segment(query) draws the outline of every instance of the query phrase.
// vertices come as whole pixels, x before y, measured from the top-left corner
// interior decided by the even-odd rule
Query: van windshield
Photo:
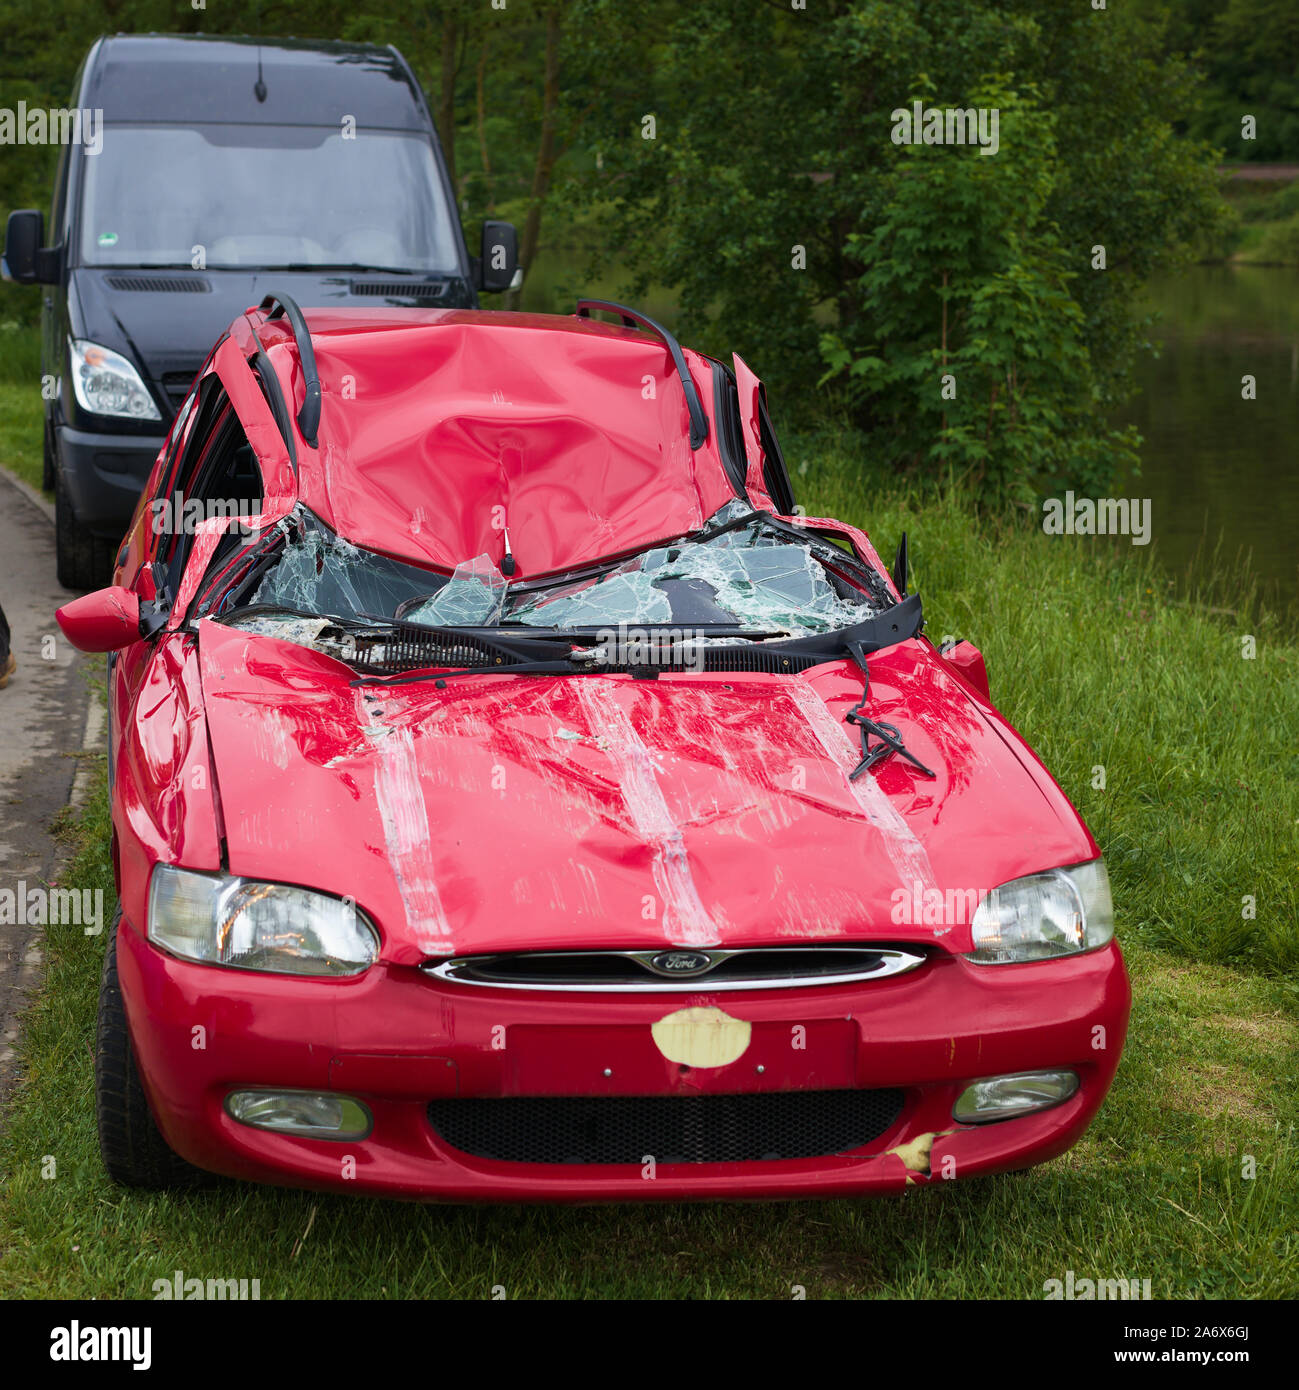
[[[428,136],[419,133],[357,128],[352,139],[340,128],[237,124],[150,126],[107,124],[100,153],[84,158],[81,259],[87,265],[220,268],[355,267],[415,271],[452,271],[458,266],[453,229]]]

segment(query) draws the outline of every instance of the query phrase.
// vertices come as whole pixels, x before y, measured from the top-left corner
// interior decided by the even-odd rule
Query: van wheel
[[[76,590],[92,590],[110,584],[113,568],[113,552],[109,543],[93,535],[78,524],[61,478],[56,478],[55,504],[57,577],[63,587]]]
[[[119,907],[110,930],[99,995],[95,1067],[96,1114],[101,1158],[111,1179],[125,1186],[150,1189],[192,1187],[209,1176],[183,1160],[166,1144],[153,1118],[138,1073],[127,1027],[117,970],[116,941],[121,912]]]

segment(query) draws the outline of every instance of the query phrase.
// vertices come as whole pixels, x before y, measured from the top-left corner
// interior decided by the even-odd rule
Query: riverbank
[[[1252,167],[1245,165],[1220,170],[1225,176],[1223,192],[1228,214],[1216,236],[1197,248],[1197,259],[1208,264],[1227,262],[1244,265],[1273,266],[1299,266],[1299,166],[1277,165]]]
[[[1206,575],[1216,581],[1218,605],[1235,608],[1234,588],[1256,583],[1269,604],[1299,631],[1299,481],[1294,470],[1294,431],[1299,405],[1299,269],[1225,263],[1193,266],[1151,283],[1134,312],[1153,315],[1151,335],[1159,350],[1140,357],[1134,365],[1135,395],[1115,416],[1115,425],[1134,425],[1142,438],[1139,469],[1116,480],[1118,492],[1149,503],[1154,552],[1167,573],[1178,581],[1178,595],[1192,594]]]

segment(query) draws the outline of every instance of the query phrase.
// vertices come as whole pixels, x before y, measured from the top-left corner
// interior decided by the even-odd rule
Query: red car
[[[1061,1154],[1085,1131],[1113,1081],[1131,1004],[1101,852],[1064,793],[991,703],[981,656],[965,642],[941,652],[926,638],[901,556],[891,575],[862,531],[797,509],[760,383],[737,357],[732,367],[689,350],[634,310],[584,300],[574,317],[463,311],[311,310],[272,296],[230,325],[182,406],[120,552],[114,586],[67,604],[59,623],[82,650],[110,650],[112,847],[121,911],[107,948],[98,1028],[97,1099],[102,1156],[112,1177],[134,1186],[184,1182],[203,1170],[272,1183],[421,1199],[570,1201],[854,1195],[1024,1167]]]

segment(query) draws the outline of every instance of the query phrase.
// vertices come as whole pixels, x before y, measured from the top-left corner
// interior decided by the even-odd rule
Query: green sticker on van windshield
[[[110,247],[116,245],[119,236],[113,232],[104,232],[99,234],[98,239],[98,244],[103,247]]]

